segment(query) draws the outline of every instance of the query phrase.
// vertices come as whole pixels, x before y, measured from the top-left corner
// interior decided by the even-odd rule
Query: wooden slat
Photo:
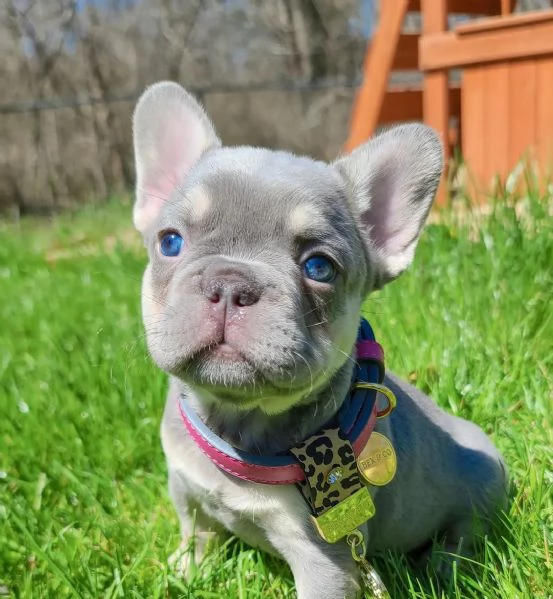
[[[513,4],[511,0],[501,0],[501,14],[502,16],[506,16],[510,14],[512,12],[513,8],[512,4]]]
[[[346,151],[350,151],[368,139],[374,132],[378,123],[378,118],[387,88],[394,55],[394,50],[397,46],[407,8],[408,0],[395,0],[394,2],[384,4],[381,12],[379,24],[366,57],[364,67],[363,84],[358,93],[354,105],[349,138],[345,147]]]
[[[522,28],[509,29],[496,32],[490,31],[469,36],[458,36],[453,32],[436,35],[421,36],[419,47],[419,65],[422,70],[429,71],[447,68],[456,68],[474,64],[553,54],[553,22],[544,22],[533,26],[529,24]]]
[[[470,193],[477,196],[482,192],[484,175],[482,167],[485,149],[483,141],[484,127],[484,102],[485,84],[484,71],[480,69],[471,69],[464,72],[462,76],[461,100],[462,106],[462,122],[463,156],[466,162],[468,179],[467,186]]]
[[[401,87],[389,88],[386,95],[379,118],[379,123],[386,124],[397,122],[410,121],[418,121],[423,120],[423,96],[422,89],[418,89]],[[459,116],[460,112],[460,86],[452,86],[448,91],[450,114],[452,116]]]
[[[534,11],[510,16],[506,18],[502,16],[479,19],[472,22],[460,24],[455,28],[455,32],[461,36],[485,32],[509,29],[553,21],[553,10],[543,10],[541,11]]]
[[[419,34],[403,34],[400,35],[393,62],[393,70],[418,70],[418,50]]]
[[[448,87],[449,83],[447,70],[439,72],[425,73],[423,83],[423,112],[424,122],[431,127],[440,135],[444,150],[444,174],[441,179],[436,197],[436,205],[443,206],[447,200],[446,180],[450,155],[450,151],[448,135],[449,131],[449,101]],[[439,34],[447,29],[447,0],[422,0],[421,5],[423,13],[423,28],[421,42],[427,35]]]
[[[450,13],[478,15],[496,15],[501,13],[501,0],[448,0],[448,12]],[[421,10],[421,0],[410,0],[408,10],[413,12],[417,12]]]
[[[483,126],[483,134],[480,142],[483,146],[483,171],[485,181],[490,181],[498,175],[503,184],[509,169],[509,155],[508,151],[509,141],[509,65],[505,63],[476,67],[482,70],[484,79]]]
[[[538,93],[536,99],[536,156],[539,162],[541,174],[544,180],[549,179],[553,176],[553,56],[551,58],[540,60],[537,65],[536,82]]]
[[[509,113],[506,125],[510,128],[509,145],[509,169],[513,169],[521,158],[528,152],[532,152],[536,136],[535,124],[536,116],[536,65],[534,60],[512,62],[509,66]]]

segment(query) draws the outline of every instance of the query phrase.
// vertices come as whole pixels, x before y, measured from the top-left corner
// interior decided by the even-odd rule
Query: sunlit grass
[[[291,575],[281,563],[232,540],[207,556],[190,585],[174,578],[167,568],[166,559],[178,544],[178,524],[166,491],[166,471],[159,440],[159,422],[164,401],[165,380],[147,358],[139,314],[139,287],[145,256],[138,237],[129,231],[130,207],[113,204],[51,222],[31,221],[0,227],[0,590],[18,597],[107,597],[274,598],[295,597]],[[394,598],[546,598],[553,594],[553,476],[552,399],[553,357],[553,226],[545,202],[533,198],[518,217],[513,201],[502,202],[486,218],[446,216],[426,229],[411,272],[366,302],[366,312],[386,350],[388,366],[432,395],[445,409],[478,422],[493,438],[506,457],[512,475],[512,502],[504,524],[486,542],[475,563],[462,565],[451,588],[439,591],[432,576],[417,576],[402,556],[384,555],[375,562]]]

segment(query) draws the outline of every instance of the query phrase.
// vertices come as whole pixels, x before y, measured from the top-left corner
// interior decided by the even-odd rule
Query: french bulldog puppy
[[[200,450],[184,427],[177,402],[182,395],[211,431],[237,449],[260,455],[281,453],[315,433],[337,413],[350,385],[362,301],[372,291],[395,279],[412,262],[418,238],[432,203],[442,169],[442,148],[434,131],[420,124],[402,125],[382,133],[347,156],[329,164],[285,152],[251,147],[223,147],[208,117],[193,97],[176,83],[162,82],[149,87],[139,100],[133,117],[137,181],[134,222],[150,254],[143,280],[142,308],[149,353],[171,381],[161,431],[169,474],[169,490],[180,519],[182,543],[178,565],[185,573],[190,555],[185,550],[195,535],[196,558],[200,560],[208,537],[226,529],[256,547],[280,556],[291,567],[299,599],[334,599],[357,596],[361,581],[345,541],[329,544],[320,538],[313,525],[308,507],[295,484],[273,485],[242,480],[223,471]],[[475,534],[475,513],[484,524],[506,500],[506,469],[496,448],[478,426],[446,413],[417,389],[387,372],[384,382],[397,396],[397,409],[374,428],[390,440],[397,454],[397,473],[390,485],[369,488],[377,511],[364,527],[368,555],[387,549],[413,552],[442,534],[448,548],[469,550]]]

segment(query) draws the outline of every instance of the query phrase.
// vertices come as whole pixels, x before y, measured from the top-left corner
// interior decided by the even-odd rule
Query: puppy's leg
[[[454,580],[454,571],[460,567],[465,559],[475,557],[475,544],[478,534],[484,534],[485,529],[475,525],[475,517],[466,516],[450,523],[442,536],[433,543],[424,551],[415,558],[414,565],[419,568],[424,569],[430,566],[432,572],[438,576],[441,583],[448,584]]]
[[[360,590],[357,567],[351,556],[351,551],[343,542],[335,545],[323,545],[302,534],[291,534],[284,530],[277,537],[272,534],[271,543],[284,558],[290,567],[293,573],[298,599],[355,599],[360,596]]]
[[[422,572],[431,572],[433,576],[437,575],[440,582],[447,583],[453,579],[454,571],[459,565],[462,558],[469,558],[473,555],[471,538],[470,534],[466,537],[448,534],[440,540],[430,543],[429,546],[422,551],[415,554],[410,554],[413,566]]]
[[[304,548],[293,558],[288,561],[294,575],[298,599],[355,599],[360,596],[360,588],[357,567],[350,555],[344,559],[332,553],[322,552],[316,547],[310,547],[306,553]]]
[[[189,498],[186,485],[178,471],[169,471],[169,493],[174,504],[180,522],[181,540],[178,548],[169,558],[168,563],[176,572],[185,578],[189,576],[192,563],[198,564],[202,561],[206,548],[211,540],[220,535],[223,531],[220,525],[206,514],[198,503]]]
[[[436,571],[443,581],[450,581],[453,579],[454,569],[460,566],[465,558],[473,558],[477,552],[475,545],[479,536],[482,537],[489,529],[489,523],[484,523],[478,520],[477,515],[461,517],[458,520],[451,523],[446,531],[443,546],[443,552],[436,567]]]
[[[472,487],[467,487],[467,505],[448,525],[445,531],[444,550],[437,568],[438,573],[446,580],[453,578],[454,567],[460,565],[464,558],[473,557],[478,551],[477,542],[491,531],[493,524],[501,510],[507,508],[508,496],[508,478],[507,471],[502,459],[489,443],[489,453],[492,457],[486,457],[480,460],[477,465],[474,461],[472,472],[473,476]]]

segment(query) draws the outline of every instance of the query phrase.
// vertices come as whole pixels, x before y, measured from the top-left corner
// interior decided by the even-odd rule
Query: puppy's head
[[[433,131],[421,125],[406,125],[389,130],[332,165],[287,153],[249,147],[223,148],[209,119],[197,102],[176,83],[159,83],[149,88],[139,100],[134,116],[134,140],[138,182],[133,222],[144,237],[150,259],[143,281],[143,314],[150,354],[160,367],[195,389],[200,397],[241,409],[259,408],[269,414],[283,411],[317,393],[350,358],[355,340],[361,303],[367,293],[398,276],[411,263],[419,234],[432,203],[442,167],[441,146]]]

